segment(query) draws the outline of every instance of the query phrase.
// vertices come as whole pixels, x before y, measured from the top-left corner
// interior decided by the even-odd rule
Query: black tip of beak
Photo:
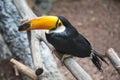
[[[18,30],[20,31],[27,30],[31,25],[31,23],[25,23],[19,26],[17,27],[19,27]]]

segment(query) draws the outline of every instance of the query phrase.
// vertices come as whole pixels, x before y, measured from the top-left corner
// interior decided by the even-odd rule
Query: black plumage
[[[88,40],[77,31],[71,24],[67,19],[61,16],[58,16],[58,17],[66,28],[64,32],[58,33],[53,33],[47,34],[46,32],[46,37],[49,43],[50,43],[54,46],[57,51],[64,54],[68,54],[79,57],[83,58],[86,57],[90,57],[91,55],[92,59],[91,59],[92,61],[99,70],[102,70],[101,65],[101,60],[105,62],[106,62],[102,56],[98,54],[95,50],[93,50]]]

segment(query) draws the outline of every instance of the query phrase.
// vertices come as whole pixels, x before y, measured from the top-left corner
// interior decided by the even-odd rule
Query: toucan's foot
[[[72,55],[64,54],[61,59],[62,65],[64,64],[64,60],[68,58],[72,58],[73,56]]]

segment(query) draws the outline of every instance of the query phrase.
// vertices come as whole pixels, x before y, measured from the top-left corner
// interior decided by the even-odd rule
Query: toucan
[[[106,60],[104,59],[104,55],[99,54],[98,52],[94,50],[89,42],[83,35],[78,32],[75,28],[65,17],[61,16],[42,16],[40,17],[39,17],[31,19],[28,20],[19,25],[19,31],[32,30],[40,29],[42,30],[46,30],[45,34],[46,36],[47,41],[56,49],[56,51],[60,52],[62,54],[66,54],[82,58],[89,57],[91,57],[91,59],[94,64],[97,68],[97,69],[101,71],[102,69],[102,62],[106,62],[104,63],[108,64]]]

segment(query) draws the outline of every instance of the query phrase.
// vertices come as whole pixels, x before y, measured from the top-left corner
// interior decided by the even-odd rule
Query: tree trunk
[[[0,34],[0,61],[7,58],[8,57],[10,57],[12,55],[6,44],[3,39],[1,33]]]
[[[18,60],[30,66],[31,68],[33,64],[32,65],[32,60],[29,47],[28,41],[27,37],[26,32],[20,33],[18,30],[17,25],[20,23],[18,23],[21,18],[15,6],[12,1],[13,0],[0,0],[0,31],[2,35],[4,40],[9,48],[11,52],[13,57],[14,57]],[[23,79],[23,80],[27,80],[24,76]]]

